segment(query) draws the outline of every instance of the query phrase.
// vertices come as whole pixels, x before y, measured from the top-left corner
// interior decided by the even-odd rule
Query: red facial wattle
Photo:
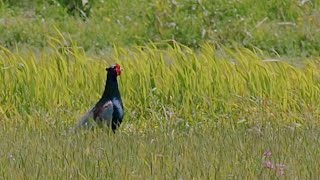
[[[115,69],[118,77],[121,73],[121,68],[119,64],[116,64],[116,68]]]

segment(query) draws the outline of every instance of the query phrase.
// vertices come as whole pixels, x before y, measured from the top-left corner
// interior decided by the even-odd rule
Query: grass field
[[[125,0],[121,1],[90,0],[88,18],[79,17],[79,8],[70,13],[70,4],[79,0],[19,0],[0,0],[0,179],[317,179],[320,173],[318,161],[320,157],[320,123],[320,5],[318,0],[214,0]],[[125,108],[124,121],[116,135],[104,129],[72,131],[81,116],[89,110],[100,97],[104,88],[106,75],[105,67],[118,62],[125,69],[118,80]]]
[[[297,66],[281,60],[261,59],[259,50],[253,51],[244,48],[232,49],[224,47],[217,48],[207,44],[202,44],[200,49],[194,50],[174,42],[170,45],[166,42],[128,48],[114,47],[104,59],[89,58],[84,51],[76,45],[64,49],[57,39],[52,39],[52,47],[43,53],[11,51],[2,47],[0,51],[0,87],[1,91],[0,120],[0,164],[1,168],[0,177],[4,179],[43,179],[49,177],[53,179],[69,178],[86,179],[166,179],[190,179],[287,178],[312,179],[318,177],[319,141],[319,129],[320,73],[318,59],[306,59]],[[126,112],[124,122],[119,131],[115,135],[100,129],[70,133],[69,129],[73,127],[82,114],[86,112],[98,99],[102,92],[106,75],[105,66],[115,62],[120,63],[125,70],[119,79]]]

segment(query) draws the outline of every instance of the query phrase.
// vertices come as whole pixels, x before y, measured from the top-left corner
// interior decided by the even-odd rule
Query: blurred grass
[[[277,1],[273,0],[263,0],[259,1],[247,0],[236,1],[222,0],[212,1],[204,0],[200,1],[186,0],[169,0],[163,1],[155,0],[149,1],[141,0],[135,1],[125,0],[120,3],[116,1],[93,1],[90,18],[85,21],[78,17],[69,15],[67,8],[64,4],[54,0],[46,1],[31,1],[26,0],[21,2],[7,1],[1,3],[0,14],[0,43],[7,48],[14,49],[16,45],[23,47],[43,48],[48,47],[47,34],[56,38],[57,34],[53,27],[57,27],[65,34],[71,34],[73,40],[83,47],[87,52],[102,53],[114,44],[121,46],[144,45],[150,41],[155,42],[171,39],[193,48],[198,48],[203,41],[213,44],[222,44],[229,47],[239,46],[251,49],[258,48],[273,56],[279,55],[293,57],[301,57],[318,56],[320,51],[319,38],[320,20],[319,2],[315,0],[304,1],[292,0]]]
[[[203,43],[197,51],[172,41],[128,48],[116,46],[102,60],[86,55],[85,50],[61,34],[60,39],[50,37],[50,48],[42,52],[26,51],[20,52],[18,48],[14,52],[2,47],[0,51],[0,130],[0,155],[1,177],[7,179],[41,179],[45,178],[62,179],[76,178],[81,179],[119,179],[166,178],[201,179],[212,178],[216,179],[237,178],[278,178],[277,171],[263,166],[266,160],[286,166],[284,178],[315,178],[319,173],[316,159],[319,159],[319,122],[320,80],[319,59],[305,59],[299,67],[280,60],[262,59],[257,48],[255,52],[245,48],[230,49],[223,46],[217,48],[209,43]],[[124,69],[119,81],[126,112],[124,122],[117,134],[111,135],[99,129],[92,131],[84,131],[70,135],[68,131],[77,121],[98,99],[102,92],[106,75],[105,67],[115,62],[119,62]],[[267,159],[262,155],[265,150],[271,150],[273,154],[271,158]],[[64,46],[64,41],[71,41],[71,46]],[[225,53],[216,50],[223,49]]]

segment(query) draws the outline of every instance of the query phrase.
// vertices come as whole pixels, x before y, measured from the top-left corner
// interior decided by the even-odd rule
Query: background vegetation
[[[284,0],[280,1],[267,0],[255,1],[250,0],[236,1],[219,0],[215,1],[159,1],[153,0],[95,1],[83,7],[78,1],[22,1],[0,0],[0,177],[4,179],[152,179],[286,179],[316,179],[320,174],[318,166],[320,138],[319,127],[320,109],[319,2],[315,0],[303,1]],[[117,61],[125,69],[119,80],[125,107],[124,123],[115,135],[103,129],[86,130],[75,132],[70,131],[85,112],[91,108],[101,95],[106,75],[105,67]]]
[[[56,26],[62,33],[69,33],[74,41],[87,51],[103,51],[115,44],[123,46],[142,45],[151,41],[155,42],[163,40],[173,39],[190,47],[196,48],[204,41],[233,47],[239,45],[252,49],[256,47],[274,56],[280,55],[305,57],[319,55],[320,23],[320,6],[318,0],[285,0],[281,1],[273,0],[218,0],[214,1],[206,0],[157,0],[117,1],[95,0],[89,1],[90,7],[84,11],[91,15],[85,21],[79,17],[79,11],[72,11],[75,16],[70,16],[70,9],[81,9],[76,0],[72,1],[53,0],[43,1],[20,1],[2,0],[0,11],[0,38],[0,43],[9,48],[13,48],[17,45],[30,47],[47,47],[47,35],[57,37],[56,31],[52,27]]]

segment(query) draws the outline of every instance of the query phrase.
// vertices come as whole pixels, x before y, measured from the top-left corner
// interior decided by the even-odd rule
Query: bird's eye
[[[116,65],[112,65],[111,68],[116,68]]]

